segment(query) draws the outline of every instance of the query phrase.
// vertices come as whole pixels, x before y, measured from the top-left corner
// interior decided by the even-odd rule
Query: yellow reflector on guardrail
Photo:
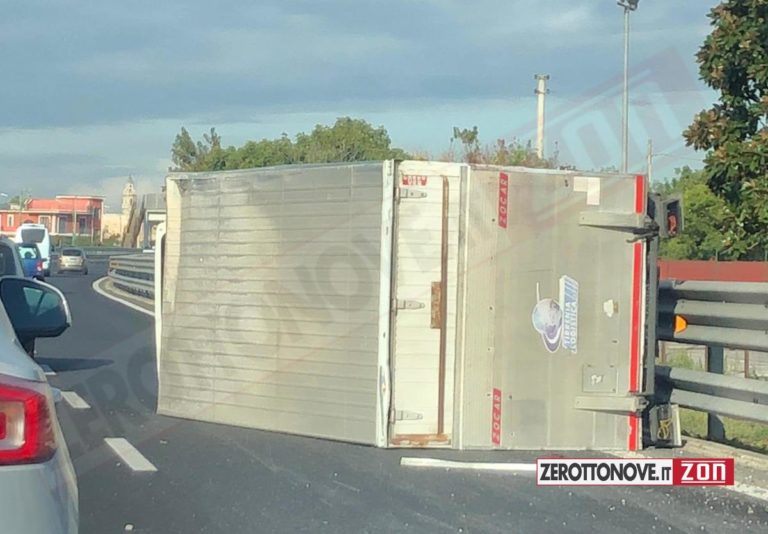
[[[681,332],[687,328],[688,324],[685,318],[684,318],[680,316],[675,316],[674,330],[675,334]]]

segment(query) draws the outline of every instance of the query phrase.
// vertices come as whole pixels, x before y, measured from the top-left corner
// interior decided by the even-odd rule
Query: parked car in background
[[[42,256],[44,272],[44,276],[49,276],[51,267],[50,262],[51,254],[53,251],[53,247],[51,244],[50,235],[46,226],[41,224],[25,223],[18,228],[14,239],[16,243],[33,243],[37,244]]]
[[[4,236],[0,236],[0,277],[5,276],[9,276],[24,277],[25,275],[17,245],[11,240]]]
[[[1,532],[32,534],[76,534],[79,526],[79,511],[77,481],[73,465],[56,416],[55,404],[61,394],[51,388],[42,369],[22,349],[39,337],[56,337],[70,326],[71,318],[67,303],[61,292],[52,286],[35,280],[7,276],[0,278],[0,365],[0,502]]]
[[[42,255],[36,243],[22,243],[17,246],[19,253],[25,277],[37,279],[41,281],[45,281],[45,273]]]
[[[67,271],[75,271],[88,275],[88,267],[87,258],[83,249],[72,247],[61,248],[57,270],[58,274]]]

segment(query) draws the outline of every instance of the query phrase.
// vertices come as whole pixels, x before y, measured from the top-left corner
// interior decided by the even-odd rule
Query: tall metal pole
[[[74,247],[76,236],[77,221],[76,206],[77,196],[73,196],[72,217],[73,221],[72,226],[72,244]]]
[[[630,8],[626,5],[624,8],[624,69],[623,102],[622,127],[622,173],[628,173],[628,142],[629,98],[628,78],[629,58],[629,22]]]
[[[537,87],[535,92],[537,96],[537,141],[536,143],[537,155],[540,160],[544,159],[545,128],[545,100],[547,92],[547,81],[550,79],[549,75],[536,74],[534,78],[537,82]]]
[[[653,163],[653,144],[652,139],[648,139],[647,158],[647,177],[649,185],[652,181]]]

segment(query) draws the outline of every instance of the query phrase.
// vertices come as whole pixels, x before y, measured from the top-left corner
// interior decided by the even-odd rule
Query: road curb
[[[731,458],[735,459],[736,479],[734,486],[722,486],[723,489],[763,501],[768,503],[768,456],[765,456],[726,445],[693,438],[685,437],[685,444],[682,448],[674,449],[648,449],[631,453],[611,453],[617,457],[638,458]]]
[[[737,448],[724,444],[710,442],[696,438],[686,437],[684,450],[697,455],[712,457],[732,457],[738,461],[736,463],[756,469],[768,471],[768,456],[753,452]]]
[[[110,292],[102,287],[102,284],[109,281],[109,277],[102,277],[102,278],[95,280],[92,285],[93,290],[100,295],[104,297],[119,303],[127,307],[145,314],[154,317],[154,312],[130,301],[126,297]]]

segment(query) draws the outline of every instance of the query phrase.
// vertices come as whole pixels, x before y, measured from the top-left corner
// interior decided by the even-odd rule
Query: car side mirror
[[[71,324],[71,317],[67,301],[64,296],[57,288],[41,282],[22,278],[7,277],[0,279],[0,297],[18,339],[23,344],[38,338],[60,336]]]

